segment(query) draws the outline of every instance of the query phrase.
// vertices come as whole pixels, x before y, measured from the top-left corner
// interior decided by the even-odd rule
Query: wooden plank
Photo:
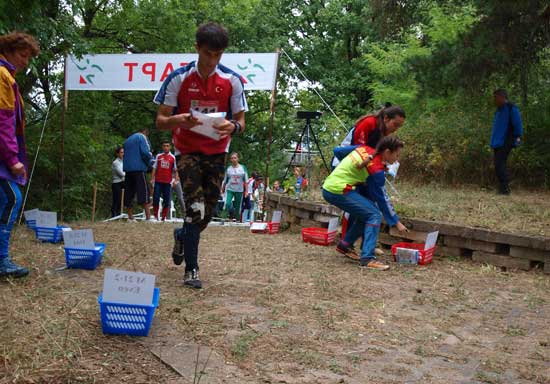
[[[424,243],[426,239],[426,237],[428,233],[414,230],[411,230],[407,233],[400,233],[395,227],[391,227],[389,233],[390,235],[396,237],[411,240],[418,243]]]
[[[307,210],[313,212],[320,212],[321,210],[321,206],[324,205],[320,203],[303,200],[298,200],[295,202],[295,206],[300,209]]]
[[[381,244],[392,246],[391,245],[404,241],[400,238],[394,237],[388,234],[384,233],[379,233],[378,240]]]
[[[331,219],[336,218],[338,218],[338,216],[322,214],[320,213],[314,213],[312,219],[321,223],[328,223]]]
[[[445,246],[486,252],[489,253],[502,253],[502,246],[495,243],[490,243],[482,241],[457,237],[453,236],[445,235],[443,237],[443,243]]]
[[[448,235],[482,241],[532,248],[550,251],[550,238],[539,236],[517,235],[501,232],[492,231],[487,229],[464,226],[443,222],[430,221],[417,219],[410,219],[402,218],[401,221],[410,228],[419,231],[430,232],[435,230],[439,230],[441,235]]]
[[[449,257],[449,256],[456,257],[460,257],[465,256],[466,251],[458,247],[440,246],[436,246],[435,253],[436,256]]]
[[[510,246],[510,255],[514,257],[543,262],[548,258],[550,258],[550,251],[543,251],[535,249],[514,246]]]
[[[301,218],[302,219],[311,219],[312,213],[312,212],[298,208],[295,208],[293,214],[297,217]]]
[[[549,274],[550,274],[550,257],[548,257],[544,262],[544,273]]]
[[[499,255],[487,253],[479,251],[474,251],[472,256],[472,260],[478,262],[485,263],[508,268],[514,269],[529,270],[531,267],[531,262],[526,259],[515,258],[507,255]]]

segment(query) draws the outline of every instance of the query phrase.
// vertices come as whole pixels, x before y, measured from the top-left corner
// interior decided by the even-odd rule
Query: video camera
[[[318,119],[322,116],[322,112],[316,111],[298,111],[297,114],[297,118],[300,119],[308,119],[306,120],[314,119]]]

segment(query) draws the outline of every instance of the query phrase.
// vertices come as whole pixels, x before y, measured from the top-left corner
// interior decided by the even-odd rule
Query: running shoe
[[[360,256],[355,250],[352,246],[346,246],[341,240],[336,247],[336,251],[351,259],[355,261],[359,261],[360,260]]]
[[[202,283],[199,277],[198,270],[194,269],[190,271],[186,271],[184,277],[184,285],[196,289],[201,289],[202,287]]]
[[[373,270],[377,270],[384,271],[390,269],[389,265],[383,262],[379,261],[375,259],[365,259],[367,260],[362,260],[360,261],[360,265],[361,267]]]

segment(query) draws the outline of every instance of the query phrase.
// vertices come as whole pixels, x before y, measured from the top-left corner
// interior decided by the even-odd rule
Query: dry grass
[[[417,184],[398,179],[393,183],[399,194],[395,194],[389,186],[386,187],[396,206],[397,213],[403,217],[441,221],[519,234],[550,236],[550,191],[540,191],[514,190],[511,196],[496,195],[495,191],[470,185],[462,185],[456,186],[432,184]],[[309,191],[309,199],[323,201],[319,191]]]
[[[149,352],[147,342],[139,338],[104,336],[101,332],[97,301],[105,267],[122,267],[155,274],[161,291],[161,302],[156,314],[156,326],[173,331],[173,343],[199,343],[207,346],[223,357],[222,365],[200,383],[401,383],[406,381],[431,383],[502,382],[546,383],[550,381],[550,330],[548,326],[550,277],[539,272],[502,273],[495,268],[477,265],[465,260],[437,260],[428,267],[408,268],[394,265],[387,273],[365,271],[335,254],[333,248],[302,244],[298,234],[254,235],[241,228],[210,228],[202,235],[201,270],[206,289],[198,292],[180,287],[182,269],[171,265],[172,226],[168,224],[111,223],[93,225],[97,240],[109,244],[103,264],[95,271],[72,270],[55,271],[64,261],[62,249],[57,245],[35,243],[30,232],[22,228],[16,233],[13,251],[16,260],[32,267],[32,275],[26,279],[0,282],[0,299],[5,309],[0,312],[0,383],[114,383],[187,382],[161,363]],[[155,333],[145,340],[155,342]]]
[[[523,190],[515,191],[509,196],[498,195],[494,192],[472,186],[445,187],[431,184],[425,185],[418,185],[399,181],[395,184],[400,196],[397,200],[397,209],[402,215],[413,218],[421,218],[492,229],[507,232],[546,236],[550,236],[550,192],[544,191],[535,192]]]

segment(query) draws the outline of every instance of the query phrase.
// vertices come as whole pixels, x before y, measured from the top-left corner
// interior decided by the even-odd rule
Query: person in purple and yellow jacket
[[[12,229],[22,204],[22,198],[19,186],[26,185],[28,172],[24,134],[24,107],[14,75],[27,67],[31,58],[39,55],[39,45],[33,37],[24,33],[14,32],[9,34],[0,36],[0,276],[22,277],[28,274],[29,270],[14,263],[9,256],[9,243]]]

